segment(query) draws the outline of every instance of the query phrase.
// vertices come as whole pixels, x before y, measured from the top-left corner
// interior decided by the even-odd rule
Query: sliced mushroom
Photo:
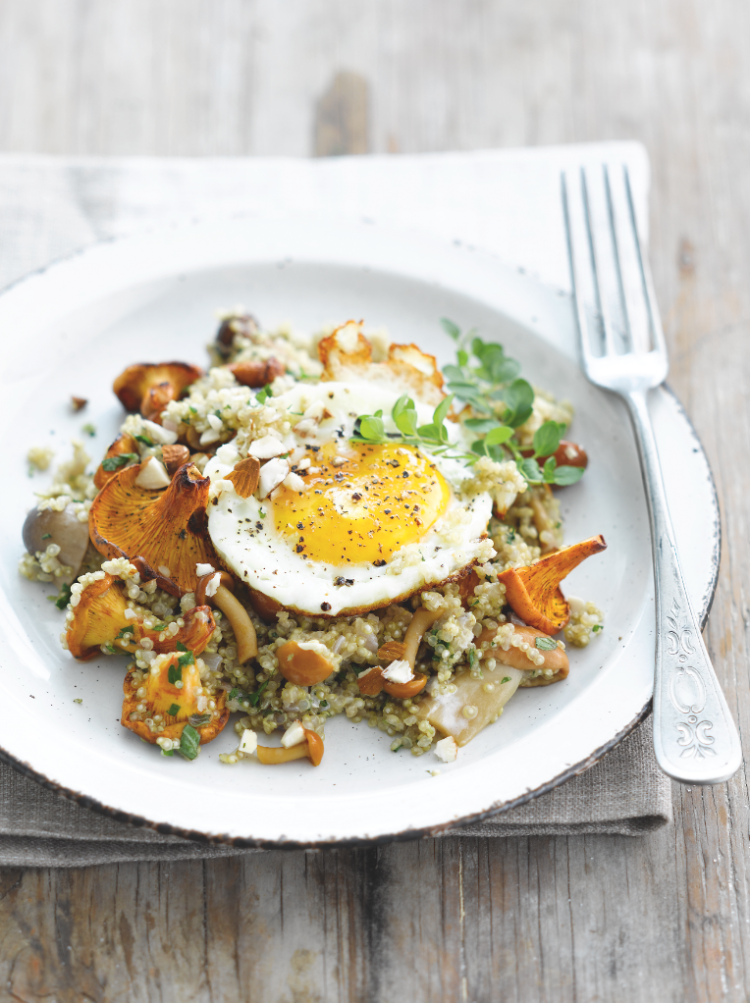
[[[265,765],[273,765],[305,758],[309,759],[313,766],[318,766],[322,760],[324,751],[324,742],[317,733],[304,728],[305,741],[287,748],[281,747],[269,747],[258,745],[256,751],[259,761]]]
[[[142,466],[129,467],[117,473],[95,499],[90,514],[90,532],[92,541],[99,552],[108,558],[125,556],[132,560],[140,556],[161,575],[172,580],[182,594],[193,590],[197,563],[208,563],[217,566],[218,560],[208,535],[206,508],[210,483],[192,464],[184,464],[175,474],[167,488],[159,493],[136,485]]]
[[[335,670],[334,666],[326,655],[319,651],[318,647],[325,647],[316,642],[304,642],[288,641],[276,651],[279,664],[279,671],[285,679],[297,685],[307,687],[322,682],[330,676]]]
[[[156,744],[158,738],[179,739],[188,724],[199,732],[201,745],[210,742],[222,731],[229,718],[225,692],[207,693],[192,652],[175,652],[158,656],[153,662],[146,678],[139,683],[135,682],[132,671],[126,676],[123,687],[124,692],[122,725],[149,743]],[[155,720],[156,715],[160,715],[164,730],[152,730],[146,722]],[[209,709],[208,702],[214,702],[214,709]]]
[[[49,545],[54,544],[61,548],[57,558],[61,565],[72,569],[68,574],[56,576],[57,582],[70,584],[77,578],[88,547],[89,538],[87,522],[80,522],[70,505],[60,511],[49,509],[44,510],[32,509],[27,515],[23,528],[23,542],[28,552],[33,555],[39,552],[45,552]]]
[[[199,578],[195,591],[197,603],[212,602],[222,611],[229,621],[234,632],[238,650],[238,662],[243,664],[250,659],[257,656],[258,650],[256,630],[247,610],[235,597],[230,590],[234,585],[233,579],[225,571],[210,573]]]
[[[140,411],[150,420],[159,415],[169,401],[180,397],[189,385],[193,383],[203,375],[202,369],[182,362],[167,362],[158,364],[137,364],[129,366],[118,376],[113,385],[113,390],[125,408],[132,413]],[[155,411],[156,406],[161,410]]]
[[[569,659],[564,649],[557,646],[556,642],[541,630],[525,625],[514,625],[513,638],[521,640],[543,656],[544,662],[537,667],[528,657],[524,649],[507,642],[507,649],[499,644],[492,645],[497,633],[497,628],[484,630],[475,641],[484,652],[494,658],[498,663],[524,671],[525,675],[520,684],[521,688],[542,686],[561,681],[566,678],[569,672]],[[543,668],[543,675],[532,676],[528,673],[538,668]],[[485,643],[490,645],[489,649],[482,647]]]
[[[569,607],[560,588],[560,582],[586,558],[607,549],[604,538],[600,535],[553,553],[532,565],[504,571],[497,578],[506,586],[506,600],[513,610],[524,622],[548,635],[557,633],[568,623],[570,616]]]

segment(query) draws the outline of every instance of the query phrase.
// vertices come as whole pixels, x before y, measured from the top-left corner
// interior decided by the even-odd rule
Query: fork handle
[[[654,745],[657,762],[662,770],[677,781],[694,784],[712,784],[726,781],[738,771],[742,761],[742,752],[738,733],[702,637],[701,629],[690,602],[679,562],[654,433],[644,392],[625,393],[639,448],[641,466],[651,523],[656,599],[656,658],[653,706]]]

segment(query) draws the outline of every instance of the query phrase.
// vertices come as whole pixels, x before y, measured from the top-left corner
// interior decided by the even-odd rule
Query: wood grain
[[[637,0],[604,4],[589,0],[462,0],[348,0],[289,0],[277,5],[263,0],[35,0],[0,0],[0,149],[89,154],[291,154],[359,150],[408,152],[620,138],[642,139],[653,163],[652,264],[672,355],[671,383],[686,405],[710,456],[719,491],[725,531],[724,566],[706,639],[744,736],[750,734],[748,662],[748,488],[750,357],[750,189],[746,167],[750,150],[750,9],[740,0]],[[253,855],[242,861],[117,866],[71,871],[0,872],[0,983],[8,1000],[206,1000],[331,1001],[457,1000],[517,1003],[701,1003],[750,998],[750,884],[748,872],[748,788],[744,773],[724,788],[677,790],[675,826],[644,838],[600,837],[430,841],[369,850]]]

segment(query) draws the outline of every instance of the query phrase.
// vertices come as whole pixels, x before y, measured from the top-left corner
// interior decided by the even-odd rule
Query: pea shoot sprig
[[[404,395],[395,402],[391,412],[391,417],[398,431],[386,433],[382,410],[376,411],[374,415],[362,415],[356,421],[353,439],[373,444],[396,441],[411,445],[427,445],[433,453],[443,453],[451,447],[445,420],[455,396],[450,395],[443,399],[433,413],[433,421],[429,424],[419,426],[415,403],[408,395]]]
[[[464,334],[453,321],[443,317],[440,325],[457,344],[457,364],[444,366],[443,372],[448,381],[448,388],[455,397],[470,406],[476,416],[464,420],[465,427],[480,436],[470,447],[476,456],[487,456],[500,462],[512,456],[528,484],[548,483],[562,486],[576,483],[584,473],[582,468],[558,464],[554,455],[558,449],[567,425],[550,420],[545,422],[534,433],[532,450],[522,449],[516,438],[516,432],[532,415],[535,394],[532,386],[519,375],[521,368],[517,360],[509,358],[500,344],[483,342],[473,329]],[[539,459],[545,459],[541,468]]]

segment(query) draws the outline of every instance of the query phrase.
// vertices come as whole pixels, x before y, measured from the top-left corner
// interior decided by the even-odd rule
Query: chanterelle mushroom
[[[133,654],[143,639],[148,638],[150,649],[159,653],[174,651],[181,645],[199,655],[204,650],[215,628],[213,615],[209,606],[196,606],[182,615],[184,627],[145,627],[143,612],[138,613],[129,608],[123,583],[112,575],[101,573],[101,577],[83,576],[92,578],[79,593],[74,594],[74,604],[68,615],[66,627],[66,642],[72,655],[81,660],[87,660],[101,653],[103,644],[117,651]]]
[[[529,566],[507,570],[498,575],[498,581],[505,585],[507,601],[516,614],[527,624],[549,635],[559,632],[569,621],[570,609],[560,588],[560,582],[586,558],[607,548],[604,538],[600,535],[555,552]]]
[[[178,469],[168,487],[160,492],[137,486],[141,466],[128,467],[114,476],[96,498],[91,508],[89,524],[91,539],[97,549],[107,558],[126,557],[132,560],[140,556],[164,578],[170,579],[182,594],[193,591],[195,584],[195,569],[197,564],[206,563],[218,566],[218,560],[208,535],[206,510],[210,480],[202,476],[196,467],[188,462]]]
[[[202,370],[197,367],[181,362],[168,362],[157,364],[144,363],[128,366],[117,378],[113,385],[113,390],[127,410],[134,413],[139,411],[151,420],[158,416],[170,401],[178,399],[187,387],[203,375]]]
[[[219,734],[228,721],[229,711],[226,706],[226,693],[221,690],[215,691],[201,679],[201,665],[192,651],[176,652],[157,656],[148,669],[129,671],[123,684],[124,698],[121,724],[151,744],[161,744],[166,740],[178,743],[188,725],[198,733],[201,745],[210,742]]]

